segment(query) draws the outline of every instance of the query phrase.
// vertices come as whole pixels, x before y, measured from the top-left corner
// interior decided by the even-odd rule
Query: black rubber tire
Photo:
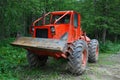
[[[87,64],[88,60],[88,48],[86,42],[82,40],[78,40],[76,41],[69,46],[68,51],[69,55],[68,58],[68,62],[67,69],[72,73],[76,75],[81,75],[86,69]],[[84,50],[86,55],[84,56],[85,58],[85,63],[84,61],[85,65],[83,65],[82,58],[84,52]]]
[[[32,67],[37,67],[44,66],[47,61],[48,57],[49,56],[39,56],[33,53],[28,51],[27,58],[28,62],[31,68]]]
[[[99,45],[98,40],[94,39],[92,39],[89,44],[88,47],[88,54],[89,52],[88,60],[89,62],[94,63],[98,61],[99,49]]]

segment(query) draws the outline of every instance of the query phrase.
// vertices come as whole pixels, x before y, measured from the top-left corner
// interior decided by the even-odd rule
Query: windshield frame
[[[50,19],[49,23],[50,21],[50,25],[52,21],[53,15],[56,15],[51,13],[53,12],[48,12],[48,13],[39,18],[33,22],[32,26],[33,26],[37,25],[35,24],[42,20],[42,25],[40,25],[38,26],[46,25],[45,18],[49,15],[50,15]],[[54,24],[55,24],[62,19],[62,18],[69,14],[69,15],[70,15],[70,19],[69,23],[71,23],[71,14],[68,13],[70,13],[70,11],[68,11],[63,14],[55,14],[58,15],[63,15],[61,16],[56,20],[51,24]]]

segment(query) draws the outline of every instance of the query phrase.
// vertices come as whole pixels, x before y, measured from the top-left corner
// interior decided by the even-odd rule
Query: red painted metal
[[[84,50],[82,56],[82,66],[85,67],[87,62],[87,54],[86,50]]]
[[[46,14],[42,17],[39,18],[33,22],[32,27],[30,30],[30,33],[34,36],[32,37],[36,37],[36,29],[48,29],[48,38],[55,39],[56,39],[60,40],[61,36],[65,34],[67,32],[68,34],[67,43],[71,43],[75,41],[80,39],[84,40],[89,43],[90,41],[90,40],[82,30],[81,27],[81,18],[80,14],[74,11],[56,11],[54,12],[50,12]],[[66,58],[66,55],[62,53],[51,53],[46,51],[40,52],[42,51],[36,50],[31,49],[29,50],[37,54],[42,55],[47,55],[52,56],[57,58],[61,57]],[[42,25],[36,26],[36,23],[42,20],[47,17],[48,14],[49,16],[49,13],[51,17],[50,20],[50,24],[47,24],[46,26],[45,21],[41,21],[43,22]],[[57,24],[57,22],[61,20],[64,16],[65,16],[68,15],[70,16],[70,21],[69,23],[65,23]],[[74,20],[74,14],[77,14],[78,16],[78,25],[76,29],[74,26],[74,22],[73,24]],[[61,15],[61,17],[60,17],[52,23],[53,17],[55,15]],[[55,29],[55,34],[52,34],[50,28],[52,25]],[[34,28],[34,31],[31,29]]]
[[[98,58],[99,53],[99,49],[97,44],[96,53],[96,58]]]

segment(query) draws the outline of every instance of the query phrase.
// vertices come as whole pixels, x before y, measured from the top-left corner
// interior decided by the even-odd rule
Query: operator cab
[[[56,11],[54,12],[50,12],[37,19],[37,20],[33,22],[32,27],[30,32],[34,33],[33,34],[32,36],[34,37],[43,38],[47,38],[58,39],[62,39],[62,40],[64,39],[66,41],[69,39],[69,41],[71,41],[75,39],[79,39],[77,38],[81,35],[79,35],[81,31],[79,30],[81,30],[80,27],[80,16],[77,12],[71,11]],[[74,37],[72,37],[68,35],[72,35]],[[70,38],[68,38],[69,36]]]

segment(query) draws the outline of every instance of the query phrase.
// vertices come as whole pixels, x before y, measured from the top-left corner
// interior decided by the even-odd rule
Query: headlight
[[[55,34],[55,30],[54,26],[51,26],[50,29],[52,34],[54,35]]]
[[[34,30],[34,27],[32,25],[29,29],[30,34],[33,34]]]
[[[32,28],[32,32],[34,32],[34,28]]]

